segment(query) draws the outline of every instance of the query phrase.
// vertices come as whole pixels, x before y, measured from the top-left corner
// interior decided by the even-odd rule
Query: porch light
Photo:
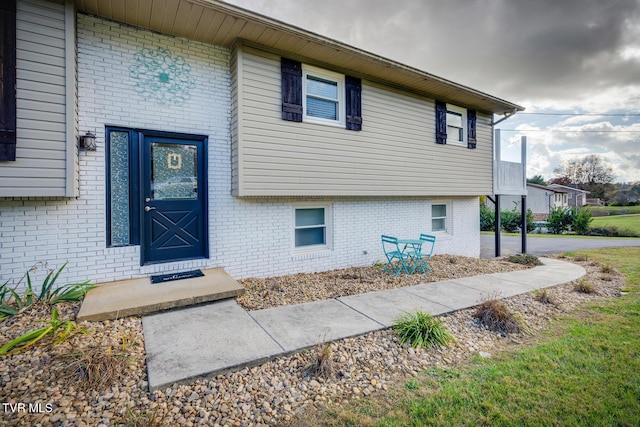
[[[84,149],[86,151],[96,151],[97,147],[96,140],[96,136],[88,130],[85,135],[80,136],[80,148]]]

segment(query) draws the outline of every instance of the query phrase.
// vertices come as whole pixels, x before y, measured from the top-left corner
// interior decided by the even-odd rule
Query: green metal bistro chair
[[[387,258],[388,262],[382,271],[385,272],[389,271],[394,273],[396,277],[403,271],[407,272],[407,267],[405,261],[409,259],[409,254],[406,254],[401,251],[398,245],[398,239],[391,236],[381,235],[383,250]]]
[[[420,259],[416,267],[421,269],[422,273],[426,273],[425,269],[429,271],[429,272],[433,272],[429,265],[429,261],[433,253],[434,248],[436,239],[436,236],[425,234],[420,234],[420,240],[424,242],[421,249]]]

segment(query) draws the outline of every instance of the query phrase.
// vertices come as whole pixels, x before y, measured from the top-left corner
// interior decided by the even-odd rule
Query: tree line
[[[611,167],[607,165],[598,154],[591,154],[586,156],[569,159],[554,169],[554,177],[547,182],[540,174],[526,180],[530,183],[542,185],[558,184],[589,191],[588,198],[599,199],[606,204],[624,206],[640,205],[640,181],[628,183],[614,183],[615,176]]]

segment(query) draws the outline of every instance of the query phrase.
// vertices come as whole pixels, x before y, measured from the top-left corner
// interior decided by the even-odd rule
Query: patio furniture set
[[[418,271],[424,274],[426,271],[433,272],[428,264],[434,249],[436,237],[432,235],[424,234],[420,234],[420,239],[400,239],[386,235],[381,235],[383,250],[388,261],[382,272],[391,272],[396,276],[403,272],[409,275],[413,274]]]

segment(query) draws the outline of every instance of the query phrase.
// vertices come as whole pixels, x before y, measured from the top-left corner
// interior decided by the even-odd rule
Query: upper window
[[[339,74],[320,69],[312,66],[303,65],[303,113],[304,121],[325,124],[345,125],[344,86],[344,75]]]
[[[432,232],[447,232],[447,204],[432,204]]]
[[[466,144],[467,138],[467,110],[447,103],[446,126],[447,124],[447,144]]]
[[[329,234],[329,206],[312,206],[308,207],[300,207],[294,209],[295,221],[295,228],[294,232],[295,236],[294,247],[297,249],[327,249],[329,246],[328,238]]]
[[[468,147],[475,150],[477,141],[476,136],[476,130],[477,114],[475,110],[467,109],[436,100],[435,103],[435,111],[436,115],[435,119],[436,143],[441,144],[450,144]]]

